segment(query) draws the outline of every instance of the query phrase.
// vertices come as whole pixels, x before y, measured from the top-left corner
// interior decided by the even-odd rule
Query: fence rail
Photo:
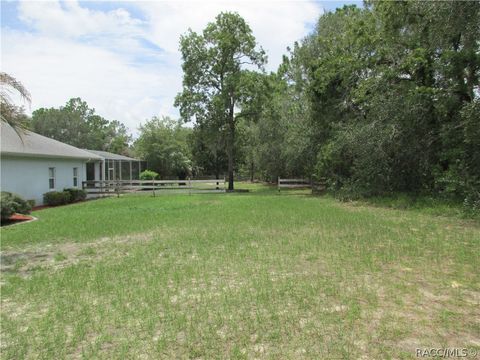
[[[308,179],[302,179],[296,178],[286,179],[278,178],[278,193],[283,189],[311,189],[313,193],[321,193],[325,191],[326,187],[326,183],[324,179],[320,181],[315,181]]]
[[[222,192],[226,192],[226,186],[225,179],[197,180],[186,179],[184,180],[88,180],[82,182],[82,188],[90,195],[120,194],[124,193],[140,191],[152,191],[154,196],[158,192],[195,193]]]

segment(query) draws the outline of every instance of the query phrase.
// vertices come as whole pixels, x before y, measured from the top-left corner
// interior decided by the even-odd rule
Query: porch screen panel
[[[114,180],[120,180],[120,161],[118,160],[114,160]]]
[[[131,162],[132,166],[132,180],[139,180],[139,162],[137,161],[133,161]]]
[[[114,180],[114,161],[110,159],[108,159],[106,160],[107,180]]]
[[[130,180],[130,161],[121,161],[121,179],[124,180]]]

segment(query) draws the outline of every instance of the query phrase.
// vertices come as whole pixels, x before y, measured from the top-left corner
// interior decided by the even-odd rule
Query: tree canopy
[[[349,6],[324,14],[311,34],[293,46],[275,75],[270,78],[269,98],[255,124],[256,148],[257,176],[272,180],[279,176],[293,175],[326,179],[332,191],[349,197],[378,195],[396,192],[451,194],[462,197],[478,196],[480,164],[477,155],[480,151],[477,140],[480,126],[479,99],[479,80],[480,58],[479,52],[480,2],[432,2],[410,1],[406,2],[367,2],[364,8]]]
[[[191,174],[192,170],[191,154],[188,146],[187,139],[192,130],[181,126],[181,123],[168,117],[159,118],[154,117],[139,127],[139,136],[134,145],[136,155],[147,161],[148,167],[158,173],[161,178],[177,177],[180,179],[184,179]]]
[[[117,120],[108,120],[95,113],[95,109],[89,107],[87,103],[79,98],[72,98],[63,106],[59,108],[41,108],[33,112],[30,124],[32,131],[65,143],[81,148],[96,150],[102,150],[120,154],[127,154],[131,136],[129,135],[125,126]]]

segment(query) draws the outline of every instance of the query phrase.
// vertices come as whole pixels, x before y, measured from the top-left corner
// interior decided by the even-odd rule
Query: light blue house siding
[[[61,191],[65,188],[75,187],[82,188],[82,181],[86,180],[86,164],[91,163],[96,166],[104,160],[100,156],[27,130],[17,132],[8,124],[0,121],[0,191],[14,192],[28,200],[35,200],[37,205],[43,204],[43,194],[50,191]]]
[[[28,200],[35,200],[36,205],[43,205],[43,194],[49,191],[61,191],[65,188],[69,188],[74,187],[81,188],[86,175],[85,166],[86,162],[79,159],[43,158],[27,157],[2,155],[1,160],[1,172],[0,176],[1,180],[1,190],[16,193]],[[76,169],[76,187],[74,183],[74,168]],[[50,177],[53,168],[53,182]],[[53,184],[53,188],[49,187]]]

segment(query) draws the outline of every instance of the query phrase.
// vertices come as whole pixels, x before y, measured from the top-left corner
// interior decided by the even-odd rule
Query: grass
[[[247,185],[252,192],[244,194],[172,195],[165,196],[133,195],[99,200],[36,212],[39,221],[2,229],[1,348],[4,359],[35,358],[49,359],[76,358],[201,358],[264,359],[331,358],[415,358],[415,348],[446,347],[480,348],[480,226],[476,222],[412,211],[343,204],[327,197],[310,197],[297,192],[277,194],[275,189],[258,185]]]
[[[442,199],[427,195],[414,196],[410,194],[404,194],[400,193],[394,195],[378,197],[371,197],[367,199],[356,202],[357,203],[363,203],[374,206],[415,211],[425,214],[440,216],[456,217],[460,219],[465,219],[480,220],[480,213],[473,213],[465,210],[461,201],[455,200]]]

